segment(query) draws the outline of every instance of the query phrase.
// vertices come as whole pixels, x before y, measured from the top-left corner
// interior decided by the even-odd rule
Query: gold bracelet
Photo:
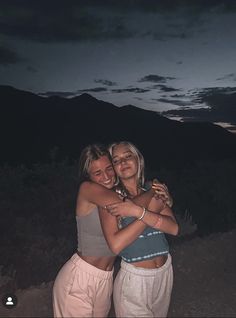
[[[143,211],[142,214],[138,219],[138,220],[142,220],[147,211],[145,207],[143,207]]]

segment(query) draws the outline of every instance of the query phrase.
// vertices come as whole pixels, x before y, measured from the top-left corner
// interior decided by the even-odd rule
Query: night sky
[[[0,0],[0,85],[10,85],[16,88],[33,92],[43,96],[58,95],[69,98],[86,92],[99,99],[110,102],[118,106],[130,104],[146,109],[162,112],[169,111],[168,116],[188,120],[207,120],[225,125],[236,125],[236,1],[190,1],[126,0],[66,1]]]

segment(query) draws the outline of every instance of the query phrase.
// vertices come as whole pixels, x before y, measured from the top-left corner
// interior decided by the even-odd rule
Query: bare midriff
[[[111,271],[113,267],[116,257],[110,256],[97,257],[93,256],[85,256],[78,252],[78,254],[83,260],[91,265],[96,267],[99,269],[106,271]]]
[[[164,265],[167,259],[167,255],[162,255],[150,260],[148,260],[137,262],[132,263],[132,265],[137,266],[135,267],[140,267],[150,269],[158,268]]]

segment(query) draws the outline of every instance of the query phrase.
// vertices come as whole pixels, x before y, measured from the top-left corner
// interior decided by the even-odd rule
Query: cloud
[[[28,71],[32,73],[36,73],[39,71],[37,69],[31,66],[27,66],[26,70],[27,68],[27,72]]]
[[[0,3],[0,33],[4,35],[17,37],[21,39],[26,39],[43,43],[52,42],[72,42],[92,40],[124,39],[133,36],[132,31],[128,29],[123,21],[122,15],[115,12],[108,7],[101,1],[101,5],[92,1],[88,1],[72,0],[69,2],[64,0],[58,1],[54,0],[46,1],[41,1],[21,0],[23,1],[12,0],[11,2],[2,0]]]
[[[202,108],[194,109],[180,109],[170,110],[162,114],[184,117],[183,118],[184,120],[190,117],[195,119],[199,121],[222,122],[226,122],[235,125],[236,123],[236,87],[216,87],[212,88],[206,88],[192,94],[193,98],[193,102],[201,103],[203,106]]]
[[[225,80],[229,80],[236,81],[236,74],[232,73],[228,74],[219,78],[215,79],[218,81]]]
[[[231,95],[232,93],[236,93],[236,87],[209,87],[211,88],[206,88],[199,90],[192,91],[192,96],[196,102],[203,103],[208,103],[208,99],[212,97],[222,95],[222,96]]]
[[[106,86],[115,86],[118,84],[116,82],[108,81],[110,80],[99,79],[95,79],[94,82],[96,83],[100,83]]]
[[[22,62],[25,60],[19,56],[16,52],[12,50],[2,46],[0,46],[0,65],[5,65],[3,66],[14,64],[18,64],[16,63]]]
[[[107,91],[107,88],[101,87],[95,87],[97,88],[92,88],[79,90],[77,91],[83,93],[86,92],[103,92]]]
[[[149,89],[145,89],[135,87],[135,88],[118,89],[112,89],[112,92],[115,93],[123,93],[127,92],[134,93],[144,93],[150,91]]]
[[[151,88],[155,89],[159,89],[164,92],[172,92],[179,91],[182,89],[178,89],[171,87],[161,84],[157,85],[153,85]]]
[[[165,83],[169,80],[174,80],[175,78],[173,77],[163,76],[151,74],[145,76],[139,80],[137,81],[140,82],[148,82],[161,83]]]
[[[183,94],[173,94],[175,95],[170,95],[171,98],[183,98],[187,95]]]
[[[68,92],[58,91],[48,91],[46,92],[42,92],[37,94],[44,97],[46,97],[57,96],[65,98],[72,97],[76,96],[77,94],[74,92],[66,91]]]
[[[235,5],[230,1],[206,1],[200,0],[196,1],[172,0],[159,1],[155,0],[128,0],[124,1],[110,0],[90,0],[86,1],[82,0],[52,0],[48,1],[16,0],[0,0],[0,33],[3,35],[47,43],[58,42],[73,42],[93,40],[116,40],[132,38],[137,36],[142,37],[152,36],[153,39],[162,40],[169,38],[179,38],[184,39],[190,36],[204,24],[201,18],[202,14],[214,12],[215,13],[230,12],[235,11]],[[142,23],[139,22],[141,17]]]
[[[80,89],[82,90],[72,91],[49,91],[41,93],[39,93],[39,95],[48,97],[52,96],[56,96],[65,97],[65,98],[77,96],[78,94],[85,93],[93,92],[94,93],[99,92],[103,92],[107,91],[107,89],[103,87],[94,87],[96,88]]]
[[[195,103],[193,102],[181,100],[168,99],[164,98],[159,98],[161,99],[153,99],[151,100],[156,100],[160,102],[165,103],[171,104],[183,107],[189,107],[195,105]]]

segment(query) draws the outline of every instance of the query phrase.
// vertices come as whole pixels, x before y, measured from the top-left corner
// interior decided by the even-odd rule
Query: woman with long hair
[[[122,202],[120,196],[112,190],[116,181],[116,177],[113,168],[110,155],[107,149],[100,145],[88,145],[82,152],[79,161],[79,182],[80,182],[76,206],[76,217],[78,237],[78,249],[60,270],[54,283],[53,290],[53,305],[54,317],[106,317],[110,309],[113,280],[113,266],[115,259],[115,254],[110,250],[104,237],[99,218],[98,207],[113,204],[111,203]],[[145,228],[145,224],[135,221],[126,228],[116,233],[117,240],[125,247],[138,237]],[[136,204],[147,207],[154,193],[152,190],[135,199]],[[134,203],[131,209],[138,207]],[[107,216],[111,215],[106,212]]]
[[[110,148],[114,169],[119,180],[116,187],[118,192],[126,199],[125,202],[119,202],[109,205],[104,208],[100,208],[101,221],[105,237],[111,250],[116,254],[120,255],[122,259],[121,264],[121,268],[116,277],[113,290],[115,311],[117,317],[166,317],[168,312],[173,282],[173,272],[171,258],[169,251],[169,247],[164,233],[173,235],[177,235],[178,231],[178,225],[171,209],[172,203],[168,194],[168,190],[165,185],[155,184],[156,196],[151,202],[147,209],[133,204],[130,200],[144,192],[144,160],[142,155],[136,147],[130,142],[122,141],[111,145]],[[116,238],[117,228],[125,229],[135,220],[148,226],[144,230],[131,244],[124,248]],[[163,193],[167,194],[163,200]],[[110,213],[107,217],[107,211]],[[117,218],[119,221],[117,225]]]

